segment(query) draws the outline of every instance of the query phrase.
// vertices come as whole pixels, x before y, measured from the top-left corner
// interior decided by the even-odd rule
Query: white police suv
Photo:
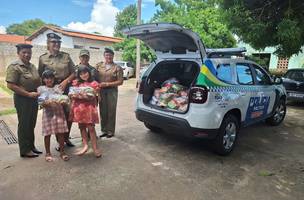
[[[240,57],[245,50],[241,48],[215,49],[206,49],[197,34],[176,24],[161,23],[157,24],[146,24],[135,26],[125,29],[124,33],[128,36],[137,38],[143,41],[155,51],[157,59],[142,76],[136,103],[136,118],[143,122],[147,128],[155,132],[163,130],[182,133],[189,136],[212,139],[216,152],[222,155],[227,155],[232,151],[236,143],[240,127],[250,125],[263,120],[272,125],[279,125],[284,119],[286,112],[286,92],[282,84],[282,80],[278,78],[273,80],[263,68],[253,62]],[[178,81],[178,85],[182,85],[185,92],[170,91],[170,84],[168,80]],[[163,102],[166,97],[170,102]],[[159,104],[157,97],[161,99]],[[178,105],[183,109],[177,109]],[[187,99],[183,101],[182,97]]]

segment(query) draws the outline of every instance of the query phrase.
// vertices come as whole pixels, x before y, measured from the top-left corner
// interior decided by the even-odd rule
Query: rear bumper
[[[160,128],[166,131],[168,131],[181,134],[185,136],[195,137],[200,138],[213,139],[217,136],[218,130],[219,129],[207,129],[195,128],[191,127],[187,120],[180,118],[172,116],[168,116],[139,109],[135,110],[136,117],[138,120]]]
[[[287,90],[287,99],[289,100],[300,101],[304,102],[304,93],[302,92],[297,91],[293,91]]]

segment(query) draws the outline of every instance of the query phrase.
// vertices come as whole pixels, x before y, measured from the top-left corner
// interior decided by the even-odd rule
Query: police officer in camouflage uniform
[[[36,123],[38,108],[37,98],[39,95],[37,92],[37,88],[40,86],[41,82],[38,72],[36,68],[30,61],[32,54],[32,45],[26,44],[17,44],[17,52],[19,59],[11,64],[7,67],[6,76],[7,87],[13,91],[14,91],[14,104],[17,112],[18,122],[18,138],[20,154],[21,157],[27,157],[31,158],[36,157],[43,152],[36,149],[34,143],[34,130]]]
[[[75,75],[75,66],[69,54],[64,52],[60,51],[61,43],[61,37],[54,33],[47,33],[47,48],[48,52],[40,56],[39,61],[38,71],[41,76],[44,71],[48,69],[54,71],[56,80],[59,84],[59,87],[63,90],[65,95],[67,95],[69,90],[70,83],[74,79]],[[74,146],[69,139],[69,136],[72,123],[68,121],[69,115],[69,108],[65,105],[64,110],[66,116],[69,132],[65,134],[65,144],[70,147]],[[56,150],[59,150],[57,146]]]
[[[100,112],[101,116],[101,127],[102,135],[99,137],[103,137],[105,136],[109,138],[114,136],[115,132],[116,115],[116,111],[118,94],[118,86],[123,84],[123,69],[118,65],[113,62],[114,55],[114,51],[108,48],[105,48],[104,53],[104,58],[105,62],[98,63],[96,67],[99,73],[101,91],[100,93],[101,101],[99,105]]]

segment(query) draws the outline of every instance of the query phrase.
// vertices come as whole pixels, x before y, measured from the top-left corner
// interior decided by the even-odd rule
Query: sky
[[[59,26],[76,30],[90,32],[98,32],[104,35],[112,36],[115,23],[115,17],[117,13],[129,5],[137,3],[137,0],[25,0],[0,0],[0,33],[5,33],[6,27],[15,23],[20,23],[25,20],[38,18],[43,20],[44,22],[59,25]],[[142,0],[142,19],[146,22],[152,17],[156,10],[155,4],[155,0]]]

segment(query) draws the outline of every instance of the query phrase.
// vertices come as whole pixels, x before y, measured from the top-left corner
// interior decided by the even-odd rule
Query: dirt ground
[[[271,127],[261,123],[241,130],[237,146],[232,154],[227,157],[218,156],[211,151],[208,142],[200,140],[188,139],[172,133],[152,133],[145,128],[142,123],[135,119],[134,110],[136,92],[134,88],[134,79],[130,79],[120,88],[117,119],[117,132],[115,138],[98,140],[103,152],[102,159],[96,159],[91,151],[82,157],[74,156],[72,154],[81,144],[80,134],[77,125],[73,125],[72,134],[72,140],[77,146],[66,151],[72,155],[70,162],[61,161],[54,149],[54,137],[52,149],[56,159],[53,163],[46,163],[43,155],[34,159],[23,159],[18,156],[18,145],[8,145],[0,138],[0,199],[51,199],[71,199],[75,200],[92,199],[130,199],[134,200],[151,199],[163,200],[174,199],[232,200],[239,199],[253,200],[260,199],[266,200],[281,199],[291,200],[303,199],[304,191],[304,104],[289,104],[287,115],[283,124],[277,127]],[[40,134],[41,126],[41,111],[38,117],[36,132],[36,143],[38,148],[43,150],[43,139]],[[0,116],[9,126],[12,130],[16,131],[17,122],[15,113],[12,115]],[[95,129],[99,132],[100,128],[98,124]]]

